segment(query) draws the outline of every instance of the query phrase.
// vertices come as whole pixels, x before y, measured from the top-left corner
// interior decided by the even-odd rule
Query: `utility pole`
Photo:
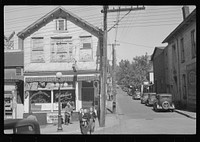
[[[104,13],[104,27],[103,44],[103,50],[102,65],[101,76],[102,74],[101,83],[101,87],[100,104],[100,127],[105,127],[105,118],[106,104],[107,84],[107,31],[108,33],[107,28],[107,12],[111,12],[124,11],[141,10],[145,9],[144,5],[143,7],[138,7],[137,5],[137,8],[128,8],[108,10],[108,5],[104,5],[106,6],[103,6],[103,11],[102,9],[101,13]],[[113,99],[115,100],[115,104],[116,102],[116,95]],[[114,82],[115,84],[115,81]]]
[[[107,88],[106,84],[107,86],[107,11],[108,7],[106,4],[104,7],[103,5],[104,17],[104,27],[103,44],[103,50],[102,67],[102,75],[101,88],[100,105],[100,127],[105,127],[105,122],[106,106],[106,97],[107,89],[105,88]]]
[[[113,60],[112,58],[112,83],[113,91],[112,89],[113,99],[113,113],[116,113],[116,53],[115,46],[120,44],[112,44],[112,52],[113,50],[112,56]]]

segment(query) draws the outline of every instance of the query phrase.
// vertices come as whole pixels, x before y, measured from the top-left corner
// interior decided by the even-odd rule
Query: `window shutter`
[[[55,30],[57,30],[57,20],[55,20]]]
[[[65,18],[65,28],[63,29],[67,30],[67,20]]]

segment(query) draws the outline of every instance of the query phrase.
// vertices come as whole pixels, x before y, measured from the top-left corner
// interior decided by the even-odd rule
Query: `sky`
[[[147,54],[152,56],[155,46],[166,46],[167,44],[162,44],[163,40],[183,21],[182,8],[183,5],[166,5],[154,6],[144,5],[145,9],[141,10],[117,12],[109,12],[107,15],[107,29],[109,30],[107,38],[107,51],[108,55],[107,56],[108,60],[112,61],[112,46],[109,44],[119,44],[115,47],[116,49],[116,55],[117,63],[121,61],[122,59],[132,61],[134,57],[143,55]],[[16,34],[24,29],[33,23],[52,10],[59,6],[61,6],[75,14],[90,23],[102,29],[103,31],[103,13],[100,13],[104,6],[98,5],[93,6],[89,5],[80,6],[76,5],[65,6],[67,5],[35,6],[27,6],[19,5],[13,6],[4,6],[4,35],[8,37],[14,30]],[[117,6],[111,5],[108,9],[116,9],[131,8],[131,6]],[[193,5],[189,5],[190,13],[197,7]],[[114,26],[117,20],[117,16],[119,21],[118,25]],[[139,7],[143,7],[143,5],[138,5]],[[132,7],[135,8],[134,4]]]

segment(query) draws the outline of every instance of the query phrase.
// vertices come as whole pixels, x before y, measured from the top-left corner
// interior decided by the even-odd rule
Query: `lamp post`
[[[61,114],[60,99],[60,80],[62,76],[62,73],[61,72],[57,72],[56,75],[57,80],[58,78],[59,85],[58,92],[59,90],[58,101],[58,126],[57,131],[62,131],[63,129],[62,130],[61,117],[62,117]]]

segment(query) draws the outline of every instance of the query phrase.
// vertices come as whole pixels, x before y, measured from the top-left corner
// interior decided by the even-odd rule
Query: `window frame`
[[[22,74],[21,67],[16,67],[16,73],[15,71],[16,75],[17,76],[21,76]]]
[[[51,37],[51,41],[50,42],[51,46],[50,53],[50,62],[52,63],[67,62],[72,62],[73,60],[74,55],[73,54],[73,44],[72,37]],[[68,57],[67,59],[57,59],[59,56],[59,54],[63,54],[64,55],[65,53],[67,58]],[[64,48],[64,47],[63,48],[58,46],[60,44],[63,43],[63,45],[64,45],[65,43],[67,48],[65,49]],[[59,50],[60,47],[60,50],[64,50],[66,50],[62,52],[57,50]],[[60,55],[61,58],[62,55]]]
[[[79,57],[79,61],[82,62],[93,61],[94,60],[93,55],[93,47],[92,36],[90,35],[88,36],[79,36],[80,42],[80,46],[81,44],[80,48]],[[81,52],[85,52],[83,51],[87,52],[88,50],[88,53],[90,49],[91,54],[91,58],[89,59],[82,59],[81,56]],[[90,47],[84,47],[84,44],[87,44],[90,43]]]
[[[31,37],[31,60],[30,58],[31,62],[32,63],[44,63],[45,62],[44,55],[44,37]],[[42,40],[42,49],[33,49],[35,48],[34,45],[34,40],[37,40],[35,39]],[[36,56],[32,54],[34,53],[35,54],[34,52],[38,52],[39,51],[42,56],[43,57],[39,60],[37,59],[33,60],[33,56],[34,57]]]
[[[67,20],[66,19],[58,18],[60,19],[56,19],[56,24],[55,22],[56,26],[56,29],[54,30],[59,31],[67,31],[68,30],[67,27]],[[58,22],[63,21],[63,27],[64,25],[63,29],[59,29],[60,25],[60,23]]]
[[[191,32],[191,51],[192,59],[196,57],[196,45],[195,36],[195,32],[194,28]]]
[[[181,38],[180,41],[181,55],[181,63],[185,62],[185,56],[184,43],[184,38]]]

